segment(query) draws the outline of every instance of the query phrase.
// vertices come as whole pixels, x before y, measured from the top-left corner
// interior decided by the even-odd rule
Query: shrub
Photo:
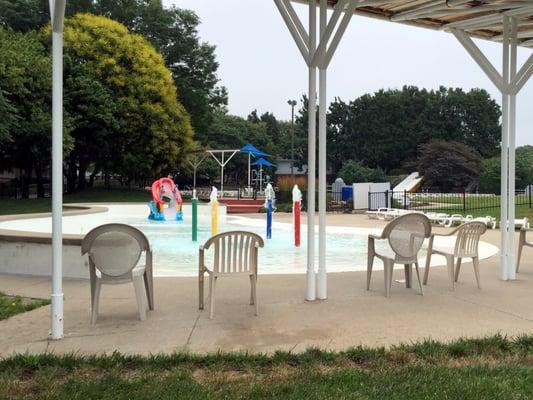
[[[384,171],[380,168],[373,169],[368,167],[364,165],[359,161],[355,160],[347,160],[343,165],[339,173],[340,177],[343,179],[346,184],[358,183],[363,182],[385,182],[385,176]]]
[[[453,141],[433,140],[418,147],[420,155],[418,159],[419,171],[424,178],[425,184],[431,186],[440,188],[444,190],[457,189],[464,189],[479,179],[481,166],[481,157],[475,149],[462,143]]]

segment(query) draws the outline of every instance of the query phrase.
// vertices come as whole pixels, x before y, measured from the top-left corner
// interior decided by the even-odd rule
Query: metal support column
[[[508,135],[509,99],[508,92],[505,88],[509,81],[509,66],[510,24],[508,16],[504,16],[503,19],[502,77],[503,81],[502,102],[502,128],[501,151],[501,182],[500,205],[500,224],[501,238],[500,263],[501,271],[500,275],[502,280],[507,280],[508,270],[508,234],[509,230],[508,223],[509,219],[508,210],[508,205],[509,195],[508,191],[509,165],[508,159],[509,151]]]
[[[314,257],[315,237],[315,193],[316,171],[316,88],[317,68],[309,63],[309,60],[316,51],[316,26],[317,20],[316,5],[313,1],[309,1],[309,18],[308,67],[309,78],[308,97],[308,170],[307,209],[307,247],[306,300],[311,301],[317,300],[316,299],[315,255]]]
[[[319,66],[319,124],[318,128],[319,136],[318,142],[319,148],[319,161],[318,172],[319,194],[318,206],[319,222],[318,243],[319,241],[318,256],[317,293],[317,298],[321,300],[327,299],[327,281],[326,258],[326,204],[327,196],[326,189],[327,181],[326,177],[327,173],[327,147],[326,117],[327,111],[327,65],[323,64]],[[327,0],[320,0],[320,32],[321,44],[325,37],[327,25]]]
[[[501,214],[500,218],[501,244],[501,266],[500,275],[502,280],[516,280],[515,239],[515,173],[516,133],[516,96],[533,74],[533,56],[532,54],[517,72],[517,47],[518,25],[516,16],[503,14],[502,74],[500,74],[469,36],[463,31],[454,28],[450,30],[467,51],[498,89],[502,95],[502,129],[501,152],[501,193],[500,200]]]
[[[327,299],[326,242],[326,204],[327,144],[326,129],[327,93],[327,70],[331,60],[346,30],[360,0],[340,0],[335,4],[329,23],[327,17],[327,0],[320,0],[320,40],[318,44],[316,39],[317,19],[316,0],[309,0],[309,32],[306,31],[292,5],[290,0],[274,0],[276,5],[308,67],[309,77],[309,98],[308,111],[309,115],[308,128],[308,163],[307,220],[307,279],[306,300]],[[316,169],[316,75],[317,67],[319,71],[320,106],[319,113],[319,258],[318,277],[315,279],[315,191]]]
[[[63,198],[63,28],[65,9],[65,0],[50,0],[50,10],[52,22],[52,136],[52,283],[51,306],[51,339],[58,340],[63,338],[63,305],[64,297],[62,287],[62,220]]]

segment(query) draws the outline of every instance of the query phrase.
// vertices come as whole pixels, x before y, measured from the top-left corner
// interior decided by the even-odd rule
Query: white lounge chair
[[[519,272],[519,268],[522,254],[524,246],[525,247],[532,247],[533,249],[533,242],[531,241],[527,241],[527,232],[533,232],[533,228],[529,228],[529,224],[526,217],[525,222],[521,228],[520,232],[518,248],[518,252],[516,270],[517,274]]]
[[[482,222],[477,221],[474,221],[463,224],[448,234],[432,234],[429,242],[427,255],[424,274],[424,284],[427,284],[429,274],[431,258],[432,254],[442,255],[446,258],[449,278],[450,291],[454,289],[454,281],[457,282],[459,274],[462,259],[467,258],[471,258],[473,262],[475,275],[478,288],[480,288],[479,265],[478,247],[480,238],[487,230],[487,226]],[[439,244],[435,245],[434,240],[436,236],[445,237],[456,236],[455,242],[450,245]],[[454,270],[455,259],[457,259],[457,265]]]
[[[101,284],[122,284],[132,282],[135,290],[140,319],[146,320],[146,300],[150,310],[154,310],[153,283],[152,252],[147,237],[139,230],[129,225],[114,223],[99,226],[90,231],[82,240],[81,253],[89,255],[89,266],[91,290],[91,324],[95,325],[98,313]],[[145,264],[138,265],[143,251],[145,255]]]
[[[431,235],[431,223],[424,215],[412,213],[413,214],[404,215],[399,217],[387,224],[380,236],[374,235],[369,235],[368,240],[367,288],[369,291],[374,258],[376,257],[382,259],[384,266],[384,271],[385,293],[386,297],[390,297],[394,264],[404,264],[406,285],[410,289],[412,280],[412,264],[414,264],[420,288],[420,292],[423,296],[423,290],[420,278],[418,259],[418,253],[425,239]],[[375,244],[376,240],[388,240],[388,248],[385,250],[377,250]]]
[[[431,223],[436,224],[443,219],[449,217],[449,215],[445,213],[430,212],[426,212],[425,214],[428,219],[429,219]]]
[[[489,216],[484,216],[486,217],[478,217],[473,219],[473,221],[481,222],[485,224],[488,228],[495,229],[496,229],[497,223],[497,219],[493,217]]]
[[[209,319],[213,318],[215,302],[215,294],[217,279],[224,276],[249,276],[251,286],[250,305],[255,305],[255,315],[258,315],[258,306],[256,288],[258,264],[258,249],[264,247],[264,241],[260,236],[252,232],[238,231],[230,231],[215,235],[206,241],[204,245],[200,246],[199,255],[199,309],[204,310],[204,276],[206,272],[209,276]],[[214,244],[214,254],[212,267],[208,268],[205,264],[205,251],[209,249]]]
[[[367,215],[369,219],[384,219],[382,214],[389,211],[391,209],[385,208],[379,208],[375,211],[366,211],[366,215]]]
[[[457,224],[461,224],[465,222],[465,217],[464,217],[460,214],[451,214],[453,215],[444,218],[440,220],[439,224],[442,226],[447,227],[451,227]]]

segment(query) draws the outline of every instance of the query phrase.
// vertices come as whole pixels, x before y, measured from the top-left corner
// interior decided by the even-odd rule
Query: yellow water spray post
[[[211,215],[211,234],[215,236],[218,232],[218,192],[217,188],[213,186],[212,191],[210,195]]]

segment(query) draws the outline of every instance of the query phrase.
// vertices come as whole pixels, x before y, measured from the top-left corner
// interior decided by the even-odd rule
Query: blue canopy
[[[251,144],[247,144],[239,150],[242,153],[248,153],[252,155],[254,157],[262,157],[269,156],[269,155],[256,148],[256,147]]]
[[[276,166],[275,165],[268,161],[263,158],[259,158],[259,159],[252,164],[252,165],[257,166],[272,167]]]

